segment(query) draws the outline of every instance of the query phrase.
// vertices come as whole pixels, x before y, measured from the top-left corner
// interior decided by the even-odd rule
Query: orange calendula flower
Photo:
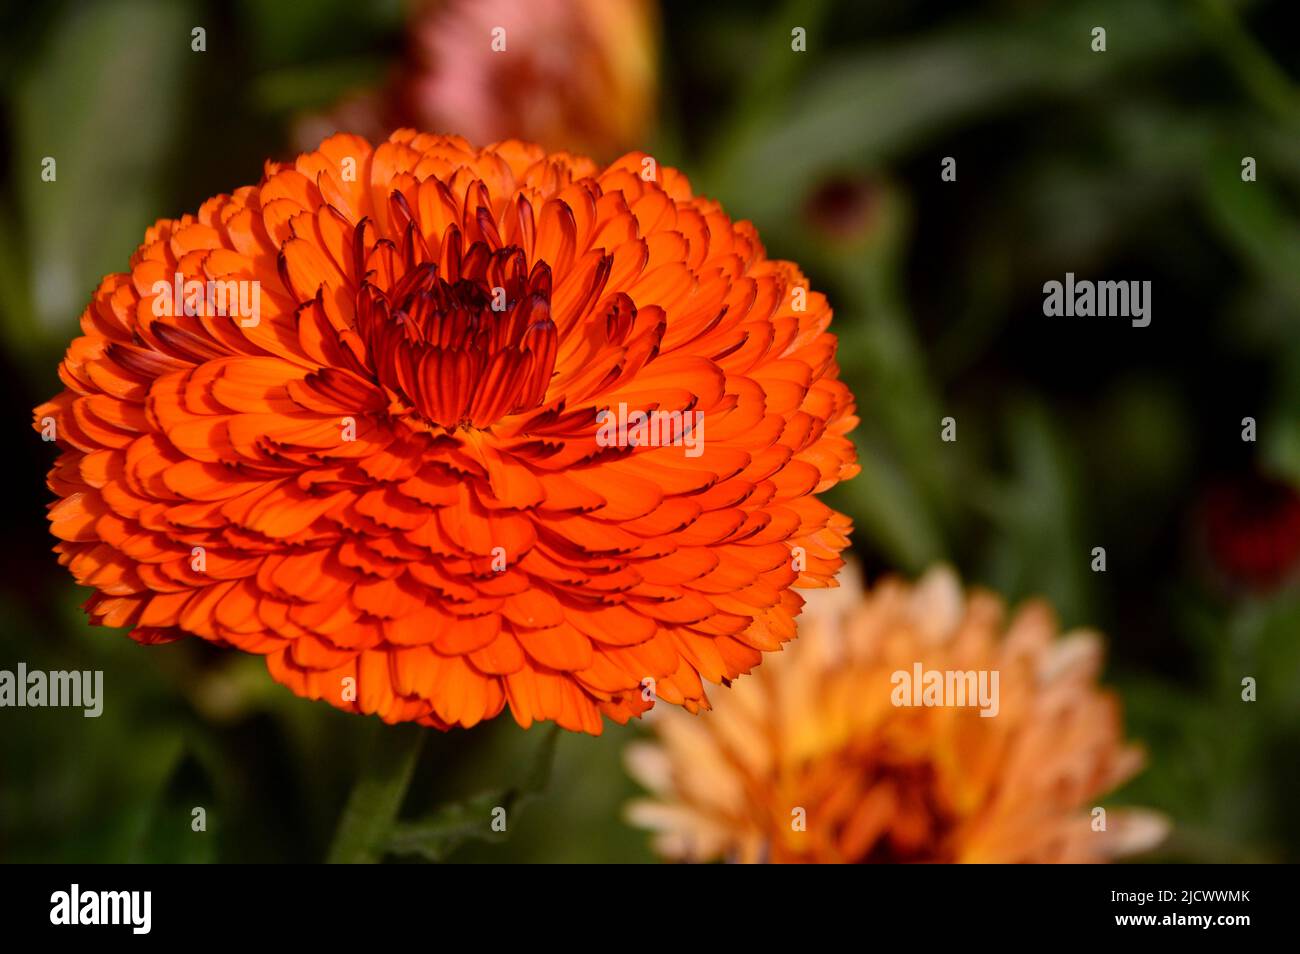
[[[629,807],[633,822],[656,831],[656,849],[673,859],[809,862],[1096,862],[1151,847],[1164,836],[1165,822],[1142,809],[1113,809],[1103,818],[1096,800],[1138,772],[1144,757],[1124,742],[1118,701],[1095,685],[1101,659],[1100,638],[1084,631],[1057,638],[1055,621],[1045,604],[1028,604],[1007,623],[1001,600],[986,592],[964,593],[952,571],[936,568],[914,586],[888,579],[865,596],[850,566],[841,589],[813,593],[800,619],[800,637],[719,700],[713,711],[691,721],[669,711],[654,713],[658,743],[638,743],[628,750],[629,769],[657,796]]]
[[[703,681],[728,682],[792,637],[802,599],[792,588],[830,585],[849,524],[813,496],[854,472],[852,396],[838,379],[828,305],[792,264],[767,259],[752,227],[693,194],[683,176],[634,153],[607,167],[516,141],[476,150],[462,139],[404,131],[379,146],[340,134],[288,165],[269,164],[261,184],[207,200],[196,215],[155,223],[125,272],[103,280],[59,371],[67,389],[36,411],[36,423],[62,450],[48,480],[59,499],[49,513],[62,563],[95,592],[86,605],[93,622],[130,629],[145,644],[190,635],[265,656],[271,675],[300,695],[392,721],[469,727],[509,706],[520,725],[551,719],[570,729],[599,733],[602,713],[622,723],[650,706],[641,685],[652,678],[659,697],[694,711],[707,706]],[[636,415],[669,424],[649,434]]]

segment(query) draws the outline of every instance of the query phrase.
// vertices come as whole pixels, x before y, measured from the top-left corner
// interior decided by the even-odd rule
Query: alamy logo
[[[28,671],[26,663],[19,663],[16,671],[0,670],[0,707],[81,707],[85,718],[97,718],[102,714],[103,704],[102,689],[103,671]]]
[[[704,411],[669,411],[653,410],[648,413],[640,410],[629,411],[626,403],[619,403],[616,414],[607,408],[597,413],[598,428],[596,438],[598,445],[605,447],[650,447],[673,446],[683,447],[685,456],[695,458],[703,454],[704,426]]]
[[[1133,327],[1147,327],[1151,321],[1151,281],[1104,281],[1076,280],[1073,272],[1067,272],[1064,283],[1053,280],[1043,284],[1044,297],[1043,314],[1050,317],[1129,317]]]
[[[260,280],[230,280],[226,281],[212,280],[205,282],[193,279],[187,281],[182,273],[176,272],[172,282],[160,280],[152,284],[154,317],[169,317],[183,314],[189,316],[239,316],[241,327],[256,327],[260,322]]]
[[[131,925],[134,934],[149,934],[151,927],[151,891],[81,891],[79,885],[74,883],[68,891],[56,891],[51,896],[50,922],[54,925]]]
[[[894,687],[891,696],[892,704],[901,707],[979,707],[981,717],[995,717],[999,710],[999,670],[962,671],[954,670],[924,670],[921,662],[915,662],[912,671],[898,670],[891,675],[891,683]]]

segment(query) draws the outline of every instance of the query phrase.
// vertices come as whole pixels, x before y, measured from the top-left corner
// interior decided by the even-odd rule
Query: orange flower
[[[631,820],[656,831],[657,850],[674,859],[794,862],[1090,862],[1148,848],[1164,836],[1163,819],[1141,810],[1111,810],[1104,831],[1094,830],[1095,800],[1137,773],[1143,761],[1140,751],[1124,744],[1118,702],[1094,685],[1102,656],[1097,635],[1083,632],[1056,638],[1054,618],[1044,604],[1027,605],[1006,625],[1001,600],[984,591],[964,595],[952,571],[933,569],[914,587],[889,579],[865,596],[851,566],[840,589],[814,593],[800,618],[800,638],[719,700],[713,712],[689,721],[668,710],[654,715],[659,744],[641,743],[628,750],[629,769],[658,797],[631,805]],[[952,678],[953,695],[914,693],[918,673],[962,674],[961,690]],[[940,686],[923,675],[920,688]]]
[[[485,142],[514,137],[535,141],[551,149],[569,150],[608,159],[643,145],[653,124],[657,93],[657,11],[652,0],[435,0],[418,4],[410,24],[407,54],[384,89],[358,92],[336,106],[331,115],[311,117],[301,123],[296,139],[307,146],[339,128],[381,137],[396,127],[409,125],[439,131],[454,129],[474,142]]]
[[[830,584],[849,523],[812,496],[854,472],[851,395],[837,377],[829,308],[793,264],[768,260],[751,225],[732,222],[715,203],[695,197],[681,174],[633,154],[608,167],[515,141],[476,151],[461,139],[403,131],[375,148],[359,137],[335,136],[289,165],[268,164],[262,183],[205,201],[197,215],[155,223],[125,272],[103,280],[59,371],[67,390],[36,410],[36,426],[56,435],[61,451],[48,482],[59,498],[50,515],[62,563],[95,592],[86,605],[93,622],[126,628],[144,644],[190,635],[265,656],[272,676],[301,695],[395,721],[469,727],[509,706],[521,725],[545,719],[598,734],[602,712],[620,723],[648,708],[641,681],[653,678],[660,697],[695,711],[708,705],[701,680],[727,682],[792,636],[801,598],[790,587]],[[623,407],[706,422],[673,441],[601,441],[604,414]]]

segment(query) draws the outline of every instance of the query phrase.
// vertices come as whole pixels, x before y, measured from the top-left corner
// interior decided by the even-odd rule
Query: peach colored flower
[[[630,806],[631,820],[654,831],[657,850],[671,859],[794,862],[1099,862],[1148,847],[1163,837],[1164,821],[1147,811],[1112,809],[1104,831],[1092,830],[1096,801],[1140,770],[1142,754],[1124,742],[1118,701],[1095,685],[1101,659],[1100,639],[1087,631],[1058,637],[1052,614],[1043,603],[1027,604],[1007,623],[1000,599],[983,591],[964,593],[951,570],[933,569],[914,587],[890,578],[865,595],[851,566],[840,588],[813,593],[800,619],[800,637],[719,700],[712,711],[692,721],[667,710],[653,714],[657,742],[636,744],[628,750],[629,768],[654,795]],[[999,671],[995,716],[982,718],[978,707],[899,706],[900,672],[913,673],[918,662],[926,671]]]

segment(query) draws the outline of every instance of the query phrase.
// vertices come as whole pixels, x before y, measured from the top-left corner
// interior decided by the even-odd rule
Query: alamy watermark
[[[152,284],[154,317],[169,317],[181,314],[189,316],[224,316],[239,317],[241,327],[256,327],[260,322],[260,280],[209,280],[205,282],[194,279],[186,280],[182,273],[176,272],[172,282],[160,280]]]
[[[54,925],[129,925],[136,935],[149,934],[151,929],[151,892],[147,890],[117,891],[81,891],[79,884],[73,883],[68,891],[57,891],[51,894],[50,923]]]
[[[54,671],[28,670],[26,664],[19,662],[16,671],[0,670],[0,707],[71,707],[84,709],[83,715],[87,718],[98,718],[103,712],[103,671]]]
[[[894,671],[890,681],[894,687],[891,693],[891,702],[897,707],[978,707],[982,718],[995,717],[999,711],[999,670],[925,670],[920,662],[915,662],[911,672],[904,670]]]
[[[596,438],[598,445],[604,447],[652,447],[675,446],[684,448],[685,457],[698,458],[703,452],[704,430],[704,411],[629,411],[626,403],[619,402],[616,412],[610,409],[602,409],[597,415],[598,428]]]
[[[1133,327],[1147,327],[1151,321],[1151,281],[1106,281],[1076,280],[1073,272],[1067,272],[1064,283],[1054,280],[1044,283],[1043,315],[1050,317],[1128,317]]]

